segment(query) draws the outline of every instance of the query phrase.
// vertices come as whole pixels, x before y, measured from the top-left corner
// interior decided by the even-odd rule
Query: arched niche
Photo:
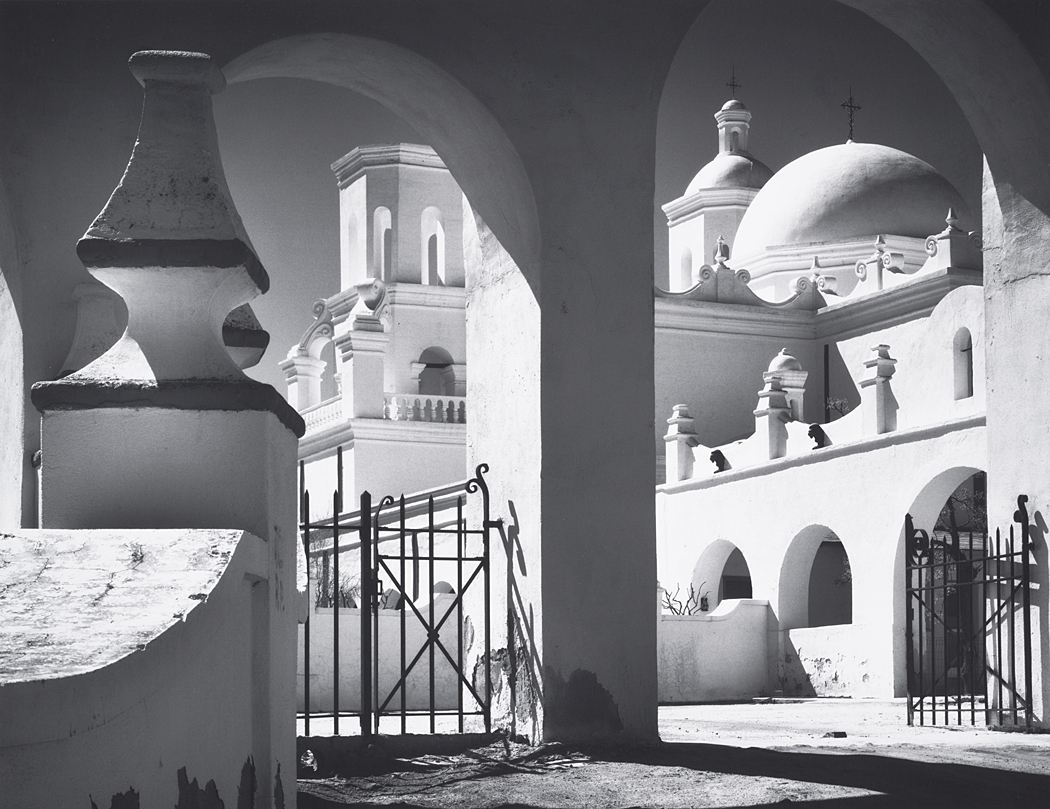
[[[378,206],[373,213],[373,225],[372,266],[368,275],[374,278],[380,278],[386,281],[392,280],[392,260],[393,236],[391,211],[383,206]]]
[[[962,327],[955,333],[953,340],[953,367],[954,399],[959,400],[971,397],[974,391],[973,368],[973,348],[972,339],[969,329]]]
[[[777,613],[781,630],[852,622],[852,576],[845,574],[848,569],[848,557],[838,535],[826,525],[815,524],[806,527],[795,536],[787,547],[781,566],[777,599]]]
[[[705,549],[696,563],[689,583],[695,591],[698,597],[707,595],[709,607],[712,611],[725,598],[736,598],[751,597],[750,569],[743,554],[735,544],[725,539],[718,539]],[[726,576],[730,577],[729,583],[730,595],[725,595]],[[747,595],[740,594],[746,583]]]
[[[434,206],[429,206],[421,213],[420,231],[421,271],[423,284],[431,285],[444,286],[446,282],[445,264],[446,256],[444,218],[440,209]]]
[[[534,274],[539,262],[540,232],[535,197],[520,157],[501,126],[485,106],[447,72],[418,54],[390,43],[353,35],[324,33],[287,37],[251,49],[223,67],[228,84],[260,78],[287,77],[316,80],[347,88],[381,103],[419,132],[440,155],[473,207],[535,289]]]

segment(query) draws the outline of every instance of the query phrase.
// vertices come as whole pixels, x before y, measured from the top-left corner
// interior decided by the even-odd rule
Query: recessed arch
[[[843,571],[848,568],[848,556],[838,535],[826,525],[812,524],[799,531],[788,545],[781,566],[777,597],[777,612],[780,630],[852,622],[852,576],[846,577]],[[811,598],[815,596],[846,600],[847,609],[840,604],[811,604]],[[834,587],[842,587],[842,592],[835,592]],[[815,624],[810,622],[815,618],[819,621]],[[845,568],[842,563],[843,559],[847,560]],[[838,585],[833,574],[838,575]]]
[[[692,577],[689,583],[695,590],[698,598],[704,595],[708,598],[709,607],[712,611],[724,598],[745,596],[735,594],[725,595],[725,578],[727,574],[733,578],[733,585],[743,584],[742,579],[746,577],[748,587],[750,591],[750,568],[742,551],[731,540],[719,539],[709,545],[702,553],[693,569]]]
[[[953,339],[953,365],[954,399],[959,400],[972,397],[974,392],[973,379],[973,346],[970,330],[964,327],[958,330]]]
[[[445,260],[446,256],[444,218],[440,209],[434,206],[429,206],[422,211],[420,223],[421,276],[423,284],[444,286],[446,281],[445,270]]]
[[[229,83],[265,78],[286,77],[316,80],[353,90],[386,106],[427,139],[451,171],[473,207],[506,250],[531,286],[536,289],[541,240],[537,208],[530,181],[519,155],[494,115],[468,90],[440,67],[410,50],[379,40],[346,34],[324,33],[288,37],[268,42],[233,59],[222,69]]]
[[[391,211],[383,206],[378,206],[373,213],[373,258],[372,267],[368,275],[386,281],[392,281],[392,256],[393,236]]]

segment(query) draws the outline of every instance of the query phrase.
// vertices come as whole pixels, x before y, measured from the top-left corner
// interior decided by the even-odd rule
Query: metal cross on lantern
[[[735,78],[735,65],[732,70],[732,74],[730,82],[727,82],[725,86],[731,89],[733,95],[733,99],[737,98],[736,97],[736,90],[743,86],[737,82]]]

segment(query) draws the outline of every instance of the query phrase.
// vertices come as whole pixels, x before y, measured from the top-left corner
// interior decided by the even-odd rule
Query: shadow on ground
[[[891,756],[841,751],[782,751],[698,743],[664,743],[650,747],[606,748],[547,745],[535,748],[500,743],[454,756],[425,756],[407,759],[371,752],[349,771],[340,766],[331,778],[299,781],[299,809],[335,809],[339,807],[448,807],[452,809],[535,809],[554,806],[619,807],[653,807],[666,805],[653,788],[673,777],[679,785],[673,806],[717,806],[729,809],[772,804],[853,809],[956,807],[1050,807],[1050,776],[980,766],[980,752],[973,751],[974,764],[923,762],[900,757],[904,749]],[[753,784],[755,778],[774,779],[768,795],[753,801],[754,793],[742,788],[743,803],[725,802],[726,790],[722,789],[716,802],[702,785],[715,779],[730,786],[735,779]],[[834,787],[880,793],[827,798]],[[580,780],[579,766],[603,775]],[[536,802],[519,802],[539,785]],[[551,779],[565,779],[553,793]],[[690,791],[696,783],[696,803],[690,803]],[[472,785],[470,795],[462,790],[469,781]],[[604,778],[608,779],[609,791],[601,789]],[[572,783],[580,784],[580,791],[573,793]]]

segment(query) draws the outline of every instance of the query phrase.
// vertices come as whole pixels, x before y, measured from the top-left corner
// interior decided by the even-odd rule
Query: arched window
[[[680,258],[680,282],[679,280],[680,291],[685,291],[691,289],[693,285],[693,268],[692,251],[687,247],[682,250]]]
[[[445,238],[443,216],[439,208],[431,206],[424,210],[421,217],[421,272],[423,284],[440,285],[445,285]]]
[[[739,130],[733,129],[730,134],[730,151],[735,152],[739,151],[739,146],[740,134]]]
[[[423,351],[418,362],[424,366],[419,375],[419,394],[425,396],[449,396],[454,395],[455,385],[455,374],[452,368],[453,358],[447,350],[439,347],[431,347]]]
[[[390,209],[381,206],[376,208],[373,219],[374,223],[373,254],[372,270],[370,277],[380,278],[388,281],[393,280],[391,276],[392,260],[392,219]]]
[[[960,400],[973,396],[973,355],[972,340],[969,330],[961,327],[955,334],[953,347],[954,363],[954,400]]]

